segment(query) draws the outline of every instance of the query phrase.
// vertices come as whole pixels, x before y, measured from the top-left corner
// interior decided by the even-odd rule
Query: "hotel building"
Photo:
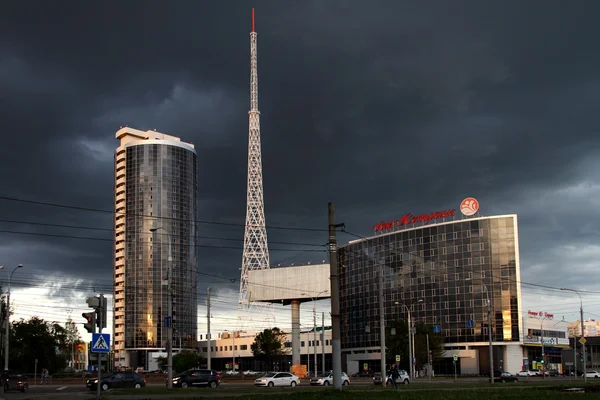
[[[488,334],[491,328],[493,344],[494,368],[513,372],[521,370],[523,364],[520,271],[517,215],[506,215],[483,217],[475,215],[459,219],[454,209],[417,216],[407,214],[400,220],[379,223],[373,227],[374,236],[350,242],[339,249],[339,265],[342,344],[342,363],[347,365],[347,373],[355,373],[366,364],[377,371],[380,357],[378,278],[382,270],[384,285],[384,305],[386,326],[390,326],[395,321],[406,321],[410,310],[413,324],[423,323],[433,327],[434,334],[444,338],[445,360],[434,365],[436,372],[451,373],[455,357],[461,374],[489,374],[489,351]],[[424,353],[415,355],[417,371],[428,362]],[[491,302],[491,327],[488,323],[487,303],[488,294]],[[408,369],[407,357],[403,357],[401,367]]]

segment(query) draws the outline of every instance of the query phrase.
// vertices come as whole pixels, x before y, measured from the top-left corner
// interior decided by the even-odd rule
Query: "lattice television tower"
[[[272,308],[265,304],[250,302],[247,281],[248,271],[269,269],[269,256],[264,208],[260,127],[260,114],[258,106],[257,43],[257,36],[254,23],[254,7],[252,13],[252,30],[250,34],[250,101],[249,122],[248,157],[247,200],[247,206],[243,253],[238,310],[247,310],[251,308],[263,314],[268,313],[268,308]]]

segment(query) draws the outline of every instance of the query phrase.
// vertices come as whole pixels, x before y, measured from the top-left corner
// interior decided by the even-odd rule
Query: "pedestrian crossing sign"
[[[110,353],[110,334],[106,333],[92,333],[92,347],[91,351],[94,353]]]

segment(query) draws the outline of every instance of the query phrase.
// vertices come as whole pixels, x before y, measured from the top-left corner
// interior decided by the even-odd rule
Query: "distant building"
[[[272,362],[268,365],[255,359],[252,352],[251,346],[259,332],[242,332],[236,331],[235,335],[229,332],[214,334],[211,343],[211,368],[220,371],[232,370],[235,357],[235,371],[241,372],[249,370],[254,371],[290,371],[292,365],[291,342],[291,332],[282,332],[287,336],[283,346],[288,349],[288,353],[280,359]],[[307,372],[314,375],[315,359],[315,353],[318,373],[323,372],[323,354],[325,354],[325,371],[332,370],[331,345],[331,326],[325,326],[324,335],[321,335],[321,327],[317,326],[316,333],[312,330],[305,330],[300,333],[300,364],[307,365]],[[208,354],[208,341],[201,335],[198,345],[200,355],[206,360]]]
[[[172,268],[173,315],[173,352],[183,349],[195,349],[197,338],[197,284],[198,260],[197,237],[197,156],[193,144],[182,142],[179,138],[154,131],[142,131],[126,127],[116,132],[116,137],[121,142],[115,153],[115,234],[113,343],[114,347],[114,367],[147,368],[153,352],[165,351],[167,330],[163,328],[167,310],[167,288],[165,284],[169,269]],[[161,228],[152,234],[150,228]]]
[[[599,326],[597,322],[593,319],[584,320],[584,329],[586,337],[599,336]],[[571,337],[574,335],[581,336],[581,321],[577,320],[569,323],[569,336]]]

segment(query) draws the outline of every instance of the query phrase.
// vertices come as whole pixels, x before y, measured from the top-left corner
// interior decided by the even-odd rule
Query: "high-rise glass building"
[[[150,360],[166,352],[167,331],[164,327],[168,311],[168,277],[171,270],[173,345],[174,354],[182,349],[195,349],[197,340],[197,287],[198,279],[197,214],[197,155],[193,145],[182,141],[178,138],[154,131],[142,131],[126,127],[117,131],[116,137],[121,142],[115,153],[115,239],[113,335],[114,339],[114,367],[149,368]]]
[[[351,242],[339,249],[339,267],[342,344],[343,356],[347,363],[357,363],[362,370],[364,363],[378,367],[380,356],[379,275],[383,271],[385,320],[387,325],[396,320],[408,320],[407,309],[411,310],[413,323],[421,322],[433,327],[435,334],[443,338],[449,369],[456,354],[462,373],[484,374],[489,371],[488,331],[492,331],[495,368],[513,372],[521,370],[523,360],[520,276],[517,215],[507,215],[487,217],[454,218],[454,210],[440,213],[427,214],[422,218],[412,218],[395,221],[374,226],[375,236]],[[486,289],[490,297],[492,324],[488,325]],[[394,229],[401,225],[403,229]]]

